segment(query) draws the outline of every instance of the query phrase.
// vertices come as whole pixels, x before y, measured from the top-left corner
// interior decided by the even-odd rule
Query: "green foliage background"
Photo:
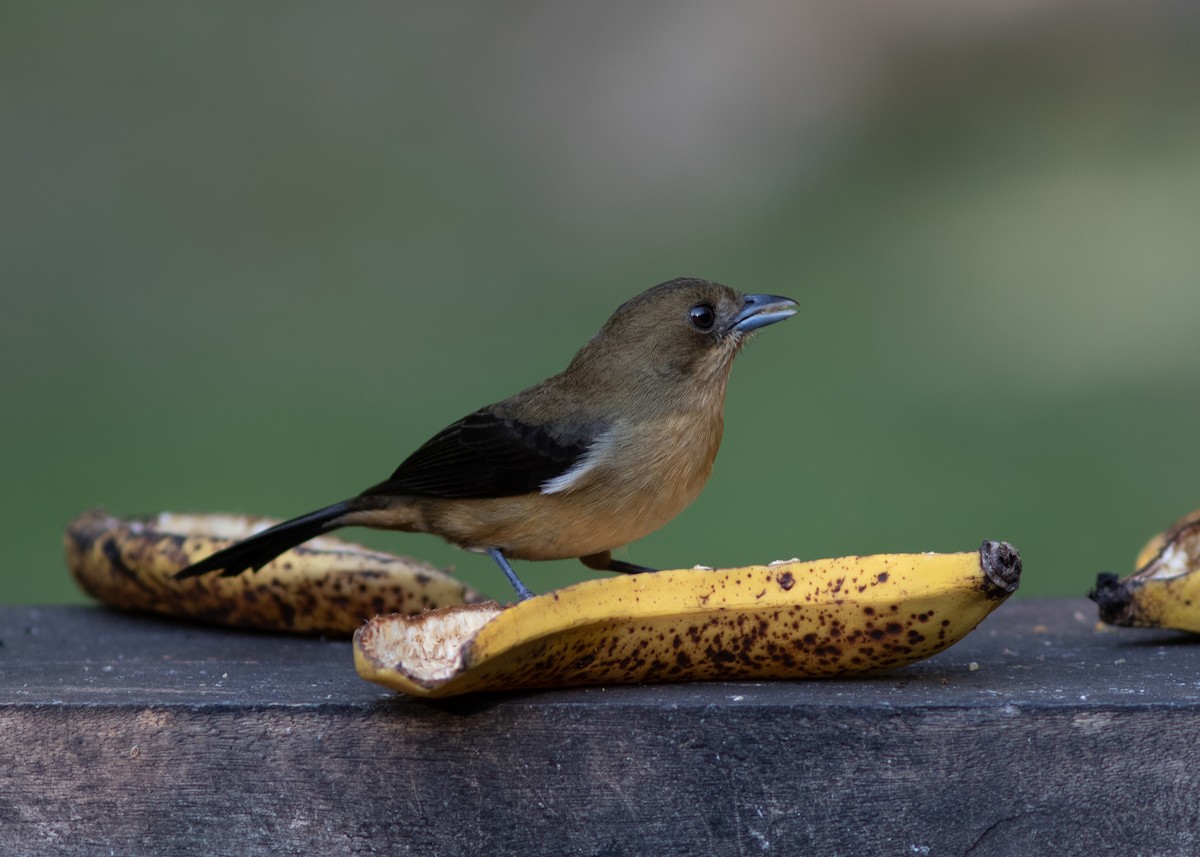
[[[797,298],[802,314],[754,340],[733,371],[725,443],[706,493],[676,521],[627,551],[629,560],[667,568],[886,551],[957,550],[1002,537],[1023,550],[1026,595],[1082,595],[1100,569],[1126,571],[1144,539],[1200,503],[1200,359],[1200,19],[1185,6],[1122,8],[1065,2],[970,11],[955,4],[759,4],[416,6],[7,4],[0,33],[0,385],[5,546],[0,602],[82,601],[61,563],[60,530],[72,515],[97,504],[121,515],[163,510],[297,515],[378,482],[413,448],[449,421],[559,369],[620,301],[663,279],[688,274]],[[460,553],[429,537],[349,531],[350,538],[449,565],[495,596],[507,588],[487,559]],[[577,563],[523,566],[535,590],[586,575]]]

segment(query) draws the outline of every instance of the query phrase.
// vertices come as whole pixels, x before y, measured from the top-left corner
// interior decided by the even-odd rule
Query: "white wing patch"
[[[549,495],[569,491],[578,486],[596,466],[604,460],[613,446],[613,432],[610,430],[598,435],[581,458],[565,472],[542,483],[540,493]]]

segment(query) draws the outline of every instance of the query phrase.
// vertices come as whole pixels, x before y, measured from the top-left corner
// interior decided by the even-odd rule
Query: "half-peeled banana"
[[[936,654],[963,637],[1018,587],[1021,569],[1019,553],[1008,543],[987,541],[979,550],[953,554],[894,554],[778,563],[717,571],[705,569],[663,571],[587,581],[504,607],[494,603],[439,609],[415,616],[376,616],[355,634],[355,664],[363,678],[410,694],[432,697],[524,687],[693,680],[818,677],[884,671]]]
[[[1153,537],[1139,552],[1134,573],[1123,579],[1112,573],[1100,573],[1095,588],[1088,595],[1098,604],[1100,619],[1108,624],[1131,627],[1158,627],[1200,633],[1200,509]]]
[[[63,539],[70,571],[84,591],[103,602],[116,607],[255,629],[349,636],[366,619],[386,611],[414,612],[477,600],[477,596],[460,581],[429,564],[368,549],[330,537],[317,538],[285,554],[258,571],[231,577],[207,575],[179,581],[172,575],[193,562],[277,522],[271,520],[232,515],[184,515],[165,513],[146,518],[120,519],[94,509],[70,521]]]

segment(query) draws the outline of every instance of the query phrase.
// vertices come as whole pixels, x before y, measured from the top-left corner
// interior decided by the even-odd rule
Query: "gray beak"
[[[734,317],[732,328],[744,333],[748,333],[790,317],[798,312],[798,306],[794,300],[781,296],[758,294],[745,295],[745,302],[742,310]]]

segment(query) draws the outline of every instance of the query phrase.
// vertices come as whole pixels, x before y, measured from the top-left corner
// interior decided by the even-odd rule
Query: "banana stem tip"
[[[1018,550],[1008,542],[987,540],[982,543],[980,550],[981,566],[986,576],[987,588],[997,596],[1007,596],[1018,588],[1022,570],[1022,561]]]

